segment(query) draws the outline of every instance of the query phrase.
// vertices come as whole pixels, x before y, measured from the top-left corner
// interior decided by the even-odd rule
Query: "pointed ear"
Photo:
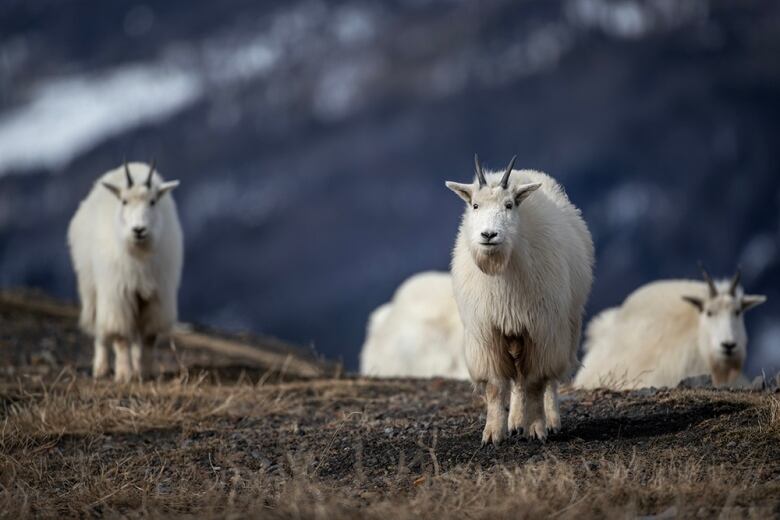
[[[515,204],[519,204],[528,197],[531,193],[535,191],[541,187],[541,183],[528,183],[517,186],[514,190],[513,188]]]
[[[748,310],[765,302],[767,297],[763,295],[744,295],[741,300],[741,309],[743,312]]]
[[[446,181],[445,185],[451,190],[455,193],[468,204],[470,204],[472,199],[473,185],[471,184],[464,184],[451,181]]]
[[[117,199],[121,199],[121,192],[120,188],[119,188],[114,185],[107,182],[101,182],[101,184],[113,194]]]
[[[704,307],[704,303],[702,299],[697,297],[689,296],[682,296],[682,299],[696,308],[700,312],[702,312]]]
[[[171,181],[163,182],[158,188],[158,198],[163,196],[166,193],[173,190],[181,183],[177,180],[173,180]]]

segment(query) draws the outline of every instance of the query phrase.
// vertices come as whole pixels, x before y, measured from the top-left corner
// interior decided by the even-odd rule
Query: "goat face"
[[[714,282],[705,271],[703,271],[709,294],[704,298],[697,296],[684,296],[683,299],[695,307],[699,312],[698,342],[700,354],[708,360],[713,372],[723,372],[730,371],[737,375],[742,368],[747,352],[748,339],[744,322],[744,312],[764,302],[766,298],[761,295],[746,295],[739,283],[740,276],[739,271],[730,281]]]
[[[467,203],[462,224],[462,231],[472,257],[479,268],[487,274],[499,274],[505,270],[511,257],[521,217],[518,208],[524,199],[542,185],[538,183],[510,184],[509,179],[514,161],[514,157],[498,182],[491,175],[491,182],[487,181],[476,156],[476,180],[470,184],[465,184],[448,181],[445,185]]]
[[[143,183],[133,178],[126,163],[125,166],[125,187],[120,187],[104,181],[103,185],[118,199],[117,220],[120,240],[133,250],[149,250],[159,234],[163,219],[159,216],[158,203],[163,196],[178,185],[179,181],[170,181],[157,184],[153,182],[154,165],[151,166]]]

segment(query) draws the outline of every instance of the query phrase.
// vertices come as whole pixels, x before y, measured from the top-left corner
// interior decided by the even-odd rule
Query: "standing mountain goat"
[[[462,379],[469,378],[463,353],[462,326],[453,293],[452,282],[449,273],[425,272],[412,276],[401,285],[395,293],[391,302],[381,306],[370,315],[367,334],[360,358],[360,369],[362,375],[393,377],[424,377],[441,376]]]
[[[743,317],[744,312],[764,302],[766,297],[757,295],[745,295],[740,283],[739,271],[730,281],[714,282],[704,270],[704,282],[681,280],[656,281],[633,291],[620,307],[605,310],[593,319],[587,328],[584,348],[586,352],[581,369],[575,378],[575,385],[584,388],[608,387],[618,389],[649,387],[676,386],[683,378],[710,373],[714,384],[719,385],[733,382],[739,378],[746,354],[747,340]]]
[[[494,172],[485,174],[475,155],[476,181],[470,184],[447,182],[447,186],[467,203],[454,248],[452,266],[454,293],[464,326],[465,357],[471,378],[476,383],[485,385],[487,416],[482,442],[498,444],[507,436],[507,430],[522,430],[526,437],[545,440],[548,426],[556,430],[560,425],[556,382],[570,375],[575,364],[584,307],[591,288],[594,252],[591,236],[577,208],[573,206],[557,182],[544,173],[528,170],[513,171],[514,157],[503,173]],[[543,399],[547,386],[549,398]]]
[[[108,172],[98,180],[71,220],[68,231],[70,251],[78,282],[78,289],[82,307],[80,321],[81,328],[94,337],[93,377],[99,378],[109,374],[108,347],[113,344],[115,360],[115,380],[121,382],[143,377],[143,349],[154,345],[158,336],[168,333],[177,318],[177,293],[181,276],[183,247],[182,234],[174,200],[168,193],[178,185],[178,181],[164,182],[151,166],[141,163],[126,164],[122,167]]]

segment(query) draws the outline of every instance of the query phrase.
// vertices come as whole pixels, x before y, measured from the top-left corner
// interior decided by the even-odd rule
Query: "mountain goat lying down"
[[[729,281],[714,282],[703,269],[704,282],[681,280],[658,281],[639,288],[630,295],[620,307],[606,310],[594,317],[587,328],[584,348],[586,352],[574,385],[583,388],[610,387],[616,389],[675,386],[684,378],[704,374],[711,374],[714,385],[721,385],[734,382],[739,378],[746,355],[747,336],[744,324],[744,312],[764,302],[766,298],[760,295],[746,295],[740,284],[739,272]]]
[[[572,204],[556,181],[544,173],[530,170],[513,171],[514,157],[504,172],[484,173],[475,155],[476,180],[470,184],[447,182],[447,186],[467,203],[455,244],[452,263],[454,294],[463,323],[466,362],[472,381],[485,387],[487,418],[481,442],[499,444],[510,431],[522,430],[527,438],[546,439],[547,427],[559,428],[557,382],[570,375],[575,365],[583,312],[591,287],[594,252],[591,236],[577,208]],[[545,389],[548,385],[550,398],[544,399]]]
[[[440,376],[461,379],[469,378],[463,353],[462,326],[454,297],[450,273],[434,272],[423,272],[410,277],[396,291],[391,302],[381,306],[370,315],[367,336],[360,356],[360,370],[362,375],[392,377],[429,377]]]
[[[113,344],[115,363],[115,381],[128,382],[134,377],[142,379],[144,370],[143,349],[154,345],[158,337],[168,333],[177,318],[177,293],[181,276],[183,248],[182,234],[174,200],[168,193],[178,185],[178,181],[164,181],[152,166],[141,163],[125,163],[123,167],[108,172],[98,179],[88,195],[81,203],[69,226],[68,243],[77,278],[81,309],[80,324],[83,330],[94,337],[93,377],[98,378],[109,374],[108,347]]]

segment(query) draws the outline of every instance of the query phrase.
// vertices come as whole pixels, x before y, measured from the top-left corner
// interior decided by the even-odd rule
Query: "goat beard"
[[[712,363],[711,366],[712,384],[716,386],[728,384],[737,380],[741,374],[742,366],[742,360],[732,359],[734,360],[719,360]]]
[[[493,249],[485,250],[482,248],[472,248],[471,253],[474,261],[478,268],[484,273],[488,275],[497,275],[505,271],[509,262],[509,254],[504,247],[500,246]]]

